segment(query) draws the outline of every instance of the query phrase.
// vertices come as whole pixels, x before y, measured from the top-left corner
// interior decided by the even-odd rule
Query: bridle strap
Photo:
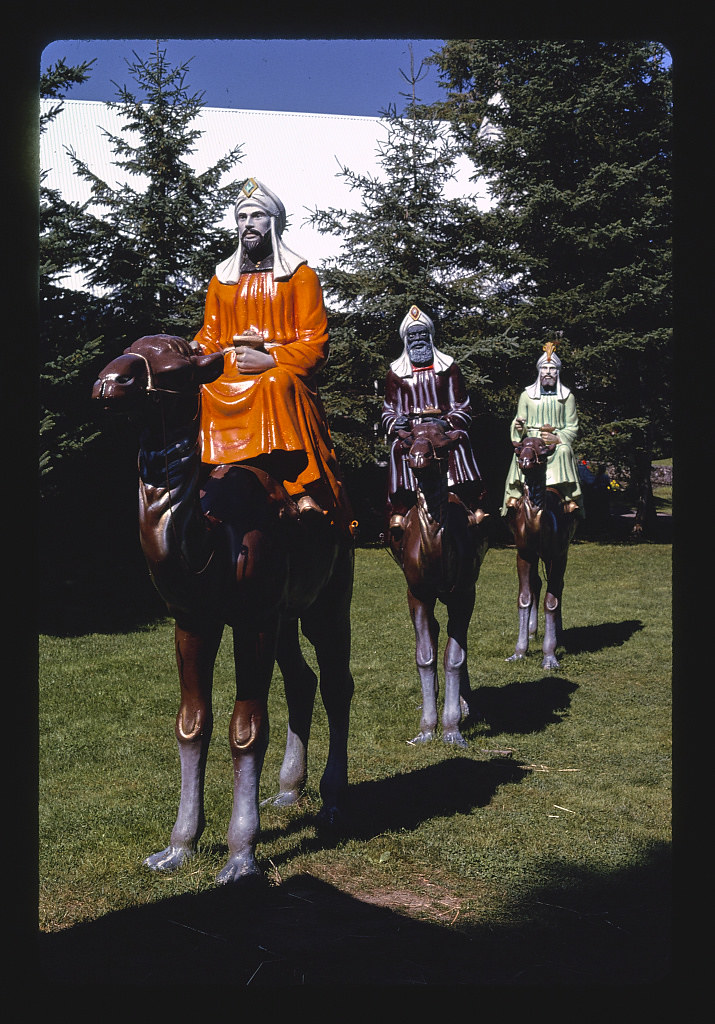
[[[131,353],[143,360],[146,368],[147,378],[147,384],[146,389],[148,393],[182,395],[183,392],[171,389],[158,387],[155,383],[151,365],[148,359],[143,353],[135,351]]]

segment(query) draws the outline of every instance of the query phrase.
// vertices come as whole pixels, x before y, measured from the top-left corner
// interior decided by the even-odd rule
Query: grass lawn
[[[382,923],[407,943],[411,927],[426,937],[394,967],[394,983],[403,983],[410,963],[418,963],[424,983],[432,983],[430,957],[414,950],[453,948],[451,981],[520,984],[654,981],[668,971],[669,849],[671,826],[671,547],[664,544],[614,545],[576,542],[571,549],[564,596],[564,633],[559,673],[543,673],[539,650],[520,663],[507,663],[517,632],[515,554],[508,548],[490,549],[484,561],[470,637],[469,667],[474,695],[465,751],[436,742],[418,748],[406,742],[418,732],[420,696],[402,575],[383,550],[357,550],[352,662],[355,685],[349,752],[351,826],[347,836],[330,847],[320,842],[314,827],[318,781],[327,750],[326,718],[318,701],[311,743],[309,786],[301,802],[291,809],[264,808],[258,851],[274,899],[306,911],[343,906],[343,925],[351,913],[373,915],[347,931],[331,917],[324,948],[342,949],[355,965],[360,931]],[[224,934],[218,921],[229,897],[213,883],[225,859],[231,795],[231,765],[226,732],[234,698],[230,635],[227,629],[216,670],[215,727],[206,779],[208,824],[197,859],[173,876],[154,876],[140,866],[144,856],[166,845],[177,807],[179,775],[173,723],[178,703],[172,624],[167,619],[131,633],[40,638],[40,923],[50,966],[81,923],[124,920],[197,901],[213,909],[212,928],[192,917],[194,933]],[[281,952],[282,984],[322,983],[317,954],[309,954],[312,925],[302,918],[302,934]],[[287,723],[280,677],[275,677],[270,700],[271,742],[261,783],[261,798],[275,794]],[[387,969],[375,943],[369,970]],[[289,943],[285,919],[270,941]],[[237,983],[245,985],[257,962],[254,957]]]

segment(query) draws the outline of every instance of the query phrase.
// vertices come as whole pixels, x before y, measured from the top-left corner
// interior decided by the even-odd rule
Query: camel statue
[[[402,535],[389,534],[389,551],[404,573],[407,586],[407,600],[416,640],[416,661],[422,692],[422,712],[419,733],[410,743],[423,743],[433,740],[438,720],[438,654],[439,624],[434,614],[438,599],[447,607],[447,637],[443,656],[445,687],[442,720],[442,738],[445,743],[467,746],[459,727],[463,714],[469,713],[470,684],[467,660],[468,631],[476,600],[476,584],[487,547],[485,512],[471,512],[458,496],[448,490],[448,454],[464,434],[459,430],[446,430],[440,422],[413,416],[410,429],[398,431],[399,442],[418,483],[417,503],[406,513]]]
[[[297,624],[315,649],[330,735],[328,759],[320,783],[322,805],[318,824],[338,828],[347,786],[347,743],[353,684],[349,663],[354,547],[351,536],[318,512],[302,516],[282,485],[258,468],[236,464],[215,468],[201,486],[198,436],[200,388],[223,373],[224,352],[200,355],[183,339],[166,335],[141,337],[100,372],[91,396],[106,410],[129,415],[139,428],[139,519],[141,544],[153,582],[175,621],[175,649],[181,695],[175,728],[181,767],[180,802],[168,846],[143,861],[152,871],[173,871],[193,856],[204,827],[204,774],[213,724],[212,691],[214,664],[226,624],[232,628],[237,696],[228,732],[234,769],[233,806],[228,831],[228,860],[216,878],[222,884],[261,874],[254,855],[260,825],[258,787],[268,740],[267,698],[275,661],[282,672],[289,712],[288,736],[276,804],[294,803],[306,780],[308,740],[318,679],[301,654]]]
[[[519,629],[515,652],[507,660],[514,661],[527,656],[530,640],[536,636],[538,625],[538,606],[542,584],[539,572],[539,562],[543,563],[546,576],[546,593],[544,601],[545,626],[542,648],[544,670],[560,668],[555,652],[561,633],[561,603],[569,548],[575,529],[574,515],[563,510],[564,496],[555,488],[545,486],[547,460],[557,446],[538,437],[527,437],[514,443],[519,467],[524,475],[523,496],[507,508],[507,523],[514,537],[517,553]]]

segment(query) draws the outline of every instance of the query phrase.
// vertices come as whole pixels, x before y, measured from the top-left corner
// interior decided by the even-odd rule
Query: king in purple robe
[[[382,418],[382,427],[390,447],[388,481],[388,502],[387,515],[390,531],[401,531],[405,514],[416,502],[417,483],[404,455],[399,451],[396,431],[409,429],[411,415],[443,421],[446,429],[464,431],[463,437],[449,455],[448,487],[474,513],[486,494],[468,434],[472,419],[470,402],[462,373],[452,357],[438,350],[434,345],[435,327],[429,316],[413,304],[400,326],[400,336],[404,344],[403,354],[390,365],[386,379]]]

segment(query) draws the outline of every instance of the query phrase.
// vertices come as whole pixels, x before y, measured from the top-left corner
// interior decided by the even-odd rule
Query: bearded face
[[[558,371],[551,363],[547,362],[543,366],[540,373],[540,379],[541,387],[547,391],[554,391],[556,387],[558,376]]]
[[[429,366],[434,362],[434,355],[433,346],[430,334],[426,327],[420,324],[409,327],[406,332],[406,344],[409,357],[412,365],[416,367]]]
[[[270,216],[258,207],[243,207],[237,215],[237,223],[239,234],[243,248],[255,263],[270,253],[272,248],[271,234],[270,230],[271,220]]]

